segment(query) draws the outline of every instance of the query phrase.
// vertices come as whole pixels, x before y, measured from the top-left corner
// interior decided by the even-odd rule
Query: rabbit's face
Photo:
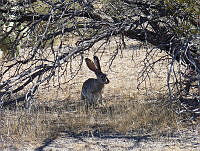
[[[99,72],[101,73],[96,73],[97,79],[100,83],[104,84],[108,84],[110,82],[109,79],[108,79],[106,74]]]

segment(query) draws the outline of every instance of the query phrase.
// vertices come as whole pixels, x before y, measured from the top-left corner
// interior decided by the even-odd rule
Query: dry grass
[[[126,98],[126,101],[122,98],[116,100],[116,103],[107,103],[103,106],[100,106],[95,109],[91,109],[87,114],[84,109],[81,105],[81,103],[72,103],[68,100],[59,101],[55,102],[48,102],[53,105],[48,105],[42,104],[29,113],[23,110],[13,111],[4,111],[1,117],[1,121],[3,122],[1,126],[1,137],[2,141],[12,143],[16,143],[23,145],[27,142],[33,144],[39,144],[47,138],[52,139],[58,137],[61,133],[66,132],[77,135],[92,136],[96,134],[96,133],[101,134],[109,133],[112,134],[123,134],[127,135],[145,133],[156,133],[158,134],[173,129],[177,129],[181,128],[177,121],[180,121],[180,117],[172,111],[170,105],[166,106],[166,104],[161,101],[157,102],[151,102],[141,103],[136,100],[132,100],[132,98]]]
[[[134,50],[125,52],[122,58],[119,54],[113,63],[112,68],[114,70],[108,70],[108,62],[110,54],[105,54],[101,61],[103,70],[107,72],[111,83],[104,88],[104,105],[100,105],[86,113],[84,109],[84,104],[80,100],[81,83],[89,77],[94,77],[94,74],[91,72],[84,66],[75,79],[74,79],[69,83],[62,85],[62,89],[51,89],[41,90],[37,97],[38,102],[35,102],[30,111],[25,110],[20,108],[20,104],[15,110],[5,110],[1,111],[0,136],[0,141],[6,144],[14,142],[17,142],[24,145],[24,143],[40,144],[44,140],[48,138],[55,138],[62,132],[66,132],[85,135],[93,135],[97,132],[100,133],[119,133],[128,134],[142,132],[163,132],[172,129],[179,129],[181,126],[178,121],[180,121],[180,117],[171,109],[173,105],[166,104],[164,95],[165,91],[165,74],[167,71],[165,64],[160,64],[156,66],[158,74],[152,74],[152,79],[146,83],[145,88],[142,84],[139,92],[137,89],[137,75],[141,69],[141,65],[140,63],[144,57],[144,52],[135,52]],[[130,60],[133,53],[135,57],[133,61]],[[0,148],[7,147],[5,146],[0,146]]]
[[[42,105],[33,111],[27,112],[23,110],[15,111],[4,111],[1,117],[1,121],[3,122],[1,126],[1,140],[8,142],[24,142],[39,143],[48,138],[55,138],[60,135],[61,132],[67,132],[79,135],[91,136],[98,132],[99,133],[110,133],[117,134],[115,133],[126,134],[136,133],[163,132],[172,129],[176,129],[182,127],[178,124],[179,118],[171,109],[170,106],[166,106],[163,102],[157,102],[141,103],[137,101],[131,100],[120,100],[115,104],[107,104],[104,106],[97,107],[96,109],[91,109],[88,114],[85,112],[83,107],[78,104],[73,104],[66,102],[67,100],[57,102],[51,106]]]

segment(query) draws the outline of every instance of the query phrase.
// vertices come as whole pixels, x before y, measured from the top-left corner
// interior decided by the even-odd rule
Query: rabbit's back
[[[90,78],[84,82],[82,88],[81,99],[85,99],[91,102],[93,101],[93,102],[97,100],[95,99],[99,99],[99,97],[101,97],[102,90],[104,86],[103,84],[99,83],[97,79]]]

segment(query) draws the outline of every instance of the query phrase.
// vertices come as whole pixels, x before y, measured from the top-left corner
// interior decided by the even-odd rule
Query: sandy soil
[[[90,137],[82,136],[75,136],[64,133],[59,137],[53,140],[47,140],[42,144],[38,147],[32,146],[25,143],[23,147],[19,148],[12,146],[6,148],[1,151],[200,151],[200,135],[198,135],[198,130],[187,130],[171,134],[171,136],[160,136],[159,138],[152,135],[144,134],[146,135],[134,135],[130,136],[118,135],[105,135],[93,134],[95,135]]]

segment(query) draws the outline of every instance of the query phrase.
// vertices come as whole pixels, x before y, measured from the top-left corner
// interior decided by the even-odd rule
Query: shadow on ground
[[[129,136],[118,134],[100,134],[96,132],[93,132],[93,134],[91,134],[84,132],[79,134],[75,134],[70,132],[65,132],[60,136],[54,139],[48,140],[50,139],[45,140],[43,145],[35,149],[35,151],[47,151],[52,150],[50,151],[57,150],[103,150],[117,150],[121,149],[126,150],[131,150],[138,146],[140,142],[148,141],[151,137],[150,135],[133,136]]]

